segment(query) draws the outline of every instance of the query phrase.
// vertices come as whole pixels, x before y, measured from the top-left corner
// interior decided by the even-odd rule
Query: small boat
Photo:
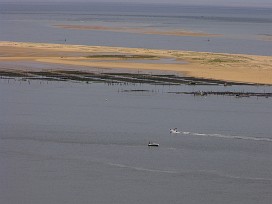
[[[175,129],[170,129],[170,133],[173,134],[179,134],[181,132],[176,129],[178,128],[173,128]]]
[[[160,145],[157,143],[149,142],[148,145],[150,147],[158,147]]]

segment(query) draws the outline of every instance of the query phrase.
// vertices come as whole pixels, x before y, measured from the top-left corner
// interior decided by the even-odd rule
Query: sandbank
[[[146,34],[163,35],[182,36],[201,37],[214,37],[223,36],[220,34],[213,34],[201,32],[195,32],[186,30],[170,29],[165,30],[159,29],[141,28],[121,27],[114,27],[95,25],[55,25],[53,26],[58,27],[64,29],[83,30],[92,30],[103,31],[120,32],[131,33]]]
[[[259,36],[258,34],[258,39],[266,41],[272,41],[272,35],[268,34],[260,34]]]
[[[24,61],[32,62],[58,64],[74,66],[83,66],[87,68],[108,69],[148,70],[173,71],[184,75],[201,78],[222,80],[226,81],[252,83],[259,84],[272,84],[272,56],[262,56],[238,54],[216,53],[200,52],[169,50],[161,50],[137,48],[112,47],[100,46],[71,45],[61,44],[36,43],[20,42],[14,42],[0,41],[0,69],[4,69],[1,63],[8,62],[26,62]],[[160,59],[172,59],[173,63],[165,63],[160,61]],[[13,69],[20,69],[19,64]]]

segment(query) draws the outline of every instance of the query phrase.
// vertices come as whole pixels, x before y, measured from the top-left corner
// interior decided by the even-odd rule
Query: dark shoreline
[[[83,71],[63,70],[49,70],[35,71],[13,70],[0,70],[0,78],[20,78],[23,80],[43,80],[66,81],[84,82],[89,83],[96,82],[116,84],[121,84],[125,83],[138,84],[164,85],[198,85],[228,86],[236,85],[259,86],[269,86],[265,84],[259,84],[239,82],[235,82],[219,80],[201,78],[182,76],[171,74],[157,74],[135,73],[130,73],[122,72],[124,73],[108,72],[87,72]]]
[[[266,93],[248,92],[243,92],[225,91],[196,91],[192,92],[167,92],[169,93],[180,94],[184,94],[198,96],[207,96],[211,95],[224,96],[233,96],[237,98],[248,97],[254,96],[257,97],[263,97],[267,98],[272,97],[272,93]]]
[[[30,84],[30,80],[52,81],[67,81],[87,83],[104,83],[110,85],[122,85],[143,84],[156,85],[177,86],[181,85],[194,86],[259,86],[270,86],[263,84],[243,83],[209,79],[191,77],[174,75],[175,74],[154,74],[132,73],[119,73],[109,72],[105,73],[95,72],[75,71],[71,70],[52,70],[34,71],[12,70],[0,70],[0,79],[18,79],[22,81],[28,81]],[[213,95],[222,96],[232,96],[238,98],[255,96],[256,97],[263,97],[268,98],[272,97],[272,93],[266,93],[231,91],[194,91],[190,92],[167,92],[174,94],[181,94],[197,96],[209,96]],[[149,90],[137,89],[131,90],[123,90],[123,92],[149,92]]]

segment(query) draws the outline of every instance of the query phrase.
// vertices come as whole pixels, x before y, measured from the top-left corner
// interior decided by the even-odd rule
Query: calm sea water
[[[156,86],[146,85],[108,86],[104,84],[90,84],[66,82],[24,81],[0,78],[0,203],[17,204],[43,204],[54,203],[63,204],[86,203],[135,203],[238,204],[270,204],[272,200],[272,107],[271,98],[242,98],[214,96],[206,97],[198,97],[166,93],[172,91],[199,91],[204,90],[272,92],[271,87],[259,86],[218,86]],[[0,4],[0,40],[26,41],[63,43],[80,44],[140,47],[258,54],[271,56],[271,41],[262,41],[257,38],[259,34],[271,35],[271,9],[191,7],[154,5],[102,4]],[[66,30],[54,27],[57,24],[94,25],[166,28],[176,28],[213,33],[223,33],[223,37],[211,38],[209,42],[206,37],[181,37],[97,31]],[[158,148],[148,148],[148,140],[161,144]],[[182,133],[174,135],[169,134],[169,128],[178,128]],[[130,89],[144,89],[150,92],[122,92]],[[39,64],[32,63],[26,65],[41,68]]]
[[[271,127],[272,115],[271,99],[254,97],[246,98],[224,97],[197,97],[166,93],[170,91],[194,90],[200,87],[178,86],[108,86],[104,84],[89,84],[61,82],[19,81],[0,79],[0,86],[0,161],[1,165],[0,170],[0,203],[24,204],[71,203],[183,203],[191,204],[198,203],[208,204],[221,203],[270,204],[272,199],[272,131]],[[253,88],[245,87],[228,87],[229,90],[269,91],[269,87],[257,87]],[[157,149],[147,147],[148,140],[161,144]],[[141,93],[123,92],[132,89],[145,89],[151,91]],[[168,130],[175,127],[181,130],[181,134],[171,135]],[[212,88],[203,87],[208,90]]]
[[[0,40],[45,42],[56,43],[64,43],[65,38],[69,44],[80,44],[153,48],[164,49],[173,49],[236,53],[243,53],[263,55],[271,55],[272,51],[272,43],[271,39],[272,31],[272,8],[238,8],[191,6],[170,5],[126,4],[84,3],[26,4],[8,4],[0,3]],[[193,37],[150,35],[103,31],[69,30],[53,27],[60,24],[75,25],[89,25],[123,27],[152,28],[159,29],[181,29],[196,32],[203,32],[215,34],[222,34],[222,37]],[[270,37],[270,40],[262,40],[262,35]]]

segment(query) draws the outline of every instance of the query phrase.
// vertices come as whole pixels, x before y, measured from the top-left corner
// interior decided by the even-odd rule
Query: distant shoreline
[[[20,42],[16,42],[0,41],[0,70],[4,70],[11,69],[2,65],[5,63],[12,63],[16,62],[16,67],[12,68],[20,71],[20,63],[27,63],[29,62],[66,65],[73,66],[76,71],[77,66],[83,66],[87,70],[92,68],[101,69],[114,70],[118,69],[156,71],[169,72],[169,71],[182,73],[184,75],[199,78],[219,80],[231,82],[262,84],[272,85],[272,56],[264,56],[218,53],[199,52],[168,50],[161,50],[137,48],[112,47],[98,46],[73,45],[59,44],[21,42]],[[40,66],[34,70],[43,70]],[[177,63],[169,63],[169,59]],[[166,63],[161,59],[167,59]],[[179,61],[187,63],[178,63]],[[21,68],[25,70],[25,67]]]

